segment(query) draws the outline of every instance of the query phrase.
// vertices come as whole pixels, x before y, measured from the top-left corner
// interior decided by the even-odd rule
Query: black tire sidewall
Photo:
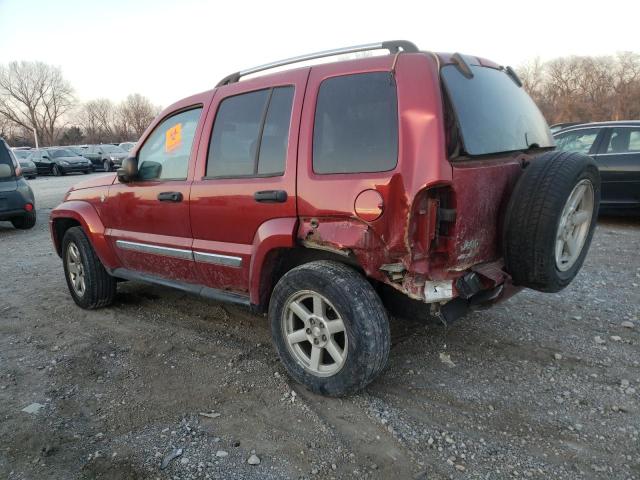
[[[510,199],[505,215],[503,230],[503,247],[506,270],[512,275],[514,284],[545,292],[558,292],[569,284],[581,269],[589,249],[596,225],[600,198],[600,176],[595,162],[588,156],[577,153],[552,151],[535,158],[519,179]],[[579,256],[569,270],[562,271],[557,268],[555,252],[557,234],[563,210],[570,195],[577,184],[587,178],[592,184],[594,192],[594,202],[590,226]]]
[[[62,256],[64,273],[70,294],[77,305],[85,309],[93,309],[110,304],[113,298],[115,291],[115,280],[108,275],[94,251],[86,235],[81,227],[72,227],[64,234],[62,245]],[[85,290],[84,295],[80,296],[76,293],[71,282],[68,270],[67,261],[67,252],[70,243],[74,243],[77,247],[79,251],[84,272],[85,282]]]
[[[37,218],[35,210],[26,213],[20,217],[16,217],[10,220],[12,224],[16,229],[27,230],[33,228],[37,222]]]
[[[269,316],[272,338],[282,362],[292,377],[316,393],[332,396],[341,396],[361,389],[375,377],[382,368],[372,365],[372,362],[385,364],[388,357],[389,329],[385,310],[381,302],[369,284],[357,272],[352,271],[353,276],[337,282],[330,272],[323,274],[322,269],[305,268],[308,264],[288,272],[277,284],[272,295],[269,307]],[[343,320],[348,341],[347,357],[343,366],[335,375],[328,377],[319,377],[307,371],[296,360],[290,351],[282,332],[282,317],[287,300],[293,295],[304,290],[308,290],[320,293],[330,301],[337,310]],[[313,262],[313,264],[335,264],[331,262]],[[379,369],[372,375],[372,368]],[[374,360],[381,355],[384,359]],[[381,343],[379,337],[386,337]],[[372,300],[371,293],[377,298]],[[351,288],[344,288],[346,283]]]

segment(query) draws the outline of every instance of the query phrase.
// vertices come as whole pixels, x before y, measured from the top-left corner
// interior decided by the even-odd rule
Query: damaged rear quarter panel
[[[504,213],[512,190],[522,171],[521,163],[524,155],[514,155],[510,161],[500,160],[477,160],[454,164],[452,185],[455,193],[456,220],[447,269],[451,271],[463,271],[478,263],[493,261],[501,256],[501,227]]]

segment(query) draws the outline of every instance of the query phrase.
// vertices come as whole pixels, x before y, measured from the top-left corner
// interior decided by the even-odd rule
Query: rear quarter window
[[[315,173],[323,174],[379,172],[393,170],[397,164],[398,150],[398,111],[395,79],[390,72],[374,72],[329,78],[322,82],[319,89],[315,115],[313,141],[313,169]]]

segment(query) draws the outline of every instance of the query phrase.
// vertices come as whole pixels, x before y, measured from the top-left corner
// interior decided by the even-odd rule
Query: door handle
[[[180,202],[183,200],[183,196],[181,192],[160,192],[157,197],[159,201],[174,202]]]
[[[266,191],[261,191],[255,192],[254,196],[255,202],[270,203],[282,203],[286,202],[288,197],[286,191],[282,190],[268,190]]]

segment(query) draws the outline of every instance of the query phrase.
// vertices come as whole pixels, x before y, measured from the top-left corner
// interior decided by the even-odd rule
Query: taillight
[[[28,204],[25,204],[24,209],[25,211],[29,212],[33,211],[34,205],[30,203],[26,203]]]
[[[448,242],[455,224],[456,214],[454,192],[449,186],[437,186],[424,191],[417,200],[414,209],[413,223],[411,228],[412,240],[413,261],[429,258],[432,263],[439,258],[444,260],[448,251]]]

